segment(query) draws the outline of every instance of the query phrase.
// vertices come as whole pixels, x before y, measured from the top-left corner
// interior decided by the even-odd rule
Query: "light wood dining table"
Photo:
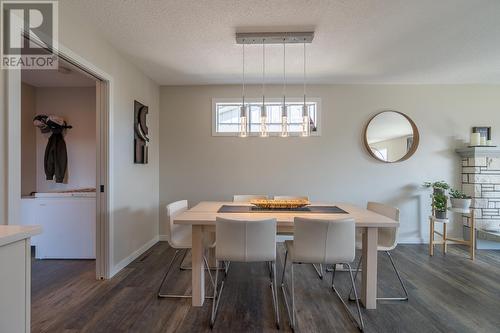
[[[363,229],[362,246],[362,279],[361,300],[366,309],[376,309],[377,287],[377,254],[378,228],[399,227],[399,222],[366,209],[345,203],[311,203],[312,206],[336,206],[347,212],[331,214],[294,211],[284,211],[262,212],[258,211],[241,213],[217,213],[222,205],[245,205],[245,203],[225,202],[214,202],[204,201],[175,217],[174,224],[192,225],[192,306],[203,306],[205,298],[205,277],[203,257],[206,253],[203,240],[209,232],[215,232],[215,222],[217,217],[246,220],[255,220],[277,218],[277,233],[293,234],[294,227],[293,222],[295,217],[302,217],[327,220],[343,218],[354,218],[356,227]]]

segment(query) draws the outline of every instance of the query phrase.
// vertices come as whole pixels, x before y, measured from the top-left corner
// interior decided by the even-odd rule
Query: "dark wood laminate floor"
[[[32,276],[32,332],[210,332],[209,323],[211,301],[207,300],[203,308],[191,308],[189,299],[181,300],[157,299],[156,292],[165,270],[174,252],[166,243],[159,243],[109,281],[96,281],[94,277],[94,261],[58,260],[34,261]],[[500,332],[500,251],[479,251],[475,262],[468,260],[465,251],[457,246],[450,246],[449,253],[444,257],[438,249],[433,259],[428,256],[427,245],[399,245],[393,254],[410,294],[409,302],[392,303],[379,302],[377,310],[363,310],[367,332]],[[214,332],[276,332],[267,270],[264,264],[248,265],[233,263],[225,287]],[[344,313],[340,303],[331,292],[326,281],[319,280],[311,265],[301,265],[296,270],[296,292],[298,332],[357,332]],[[393,296],[401,292],[386,255],[379,254],[379,294]],[[170,277],[167,287],[190,291],[190,272],[176,269]],[[336,279],[339,288],[346,293],[349,286],[348,273],[338,273]],[[283,332],[290,332],[283,300],[280,294],[280,303]],[[278,266],[280,273],[283,257],[283,247],[279,246],[280,261]]]

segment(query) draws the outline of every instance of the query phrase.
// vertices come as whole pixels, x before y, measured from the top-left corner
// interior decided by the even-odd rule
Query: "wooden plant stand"
[[[430,257],[434,255],[434,245],[442,245],[443,254],[447,254],[447,244],[461,244],[465,245],[469,247],[470,259],[475,260],[476,235],[475,230],[475,224],[474,209],[447,208],[449,212],[465,215],[469,215],[470,227],[470,235],[469,240],[451,238],[447,236],[447,224],[451,221],[448,219],[439,219],[434,216],[434,210],[432,216],[429,216],[430,228],[429,253]],[[439,223],[443,223],[443,231],[442,233],[435,230],[435,222]],[[441,237],[441,240],[435,241],[435,233]]]

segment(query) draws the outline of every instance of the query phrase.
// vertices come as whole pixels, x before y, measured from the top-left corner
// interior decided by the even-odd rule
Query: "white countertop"
[[[32,226],[8,225],[0,225],[0,247],[14,242],[40,234],[42,230],[41,226],[34,225]]]

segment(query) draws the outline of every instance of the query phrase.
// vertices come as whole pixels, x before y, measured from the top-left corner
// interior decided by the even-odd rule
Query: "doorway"
[[[110,252],[108,176],[108,122],[110,103],[109,94],[111,77],[75,54],[61,46],[57,55],[60,65],[59,70],[37,70],[31,72],[53,72],[44,74],[38,73],[28,73],[21,70],[9,70],[7,74],[8,137],[8,205],[7,210],[8,224],[20,224],[23,219],[23,199],[32,192],[42,193],[63,192],[60,197],[69,196],[83,198],[82,203],[87,199],[87,206],[92,200],[92,225],[88,225],[85,230],[94,232],[92,239],[90,252],[88,248],[83,252],[88,253],[94,252],[96,279],[110,278]],[[94,109],[94,123],[93,160],[93,173],[88,173],[83,176],[86,180],[80,184],[89,183],[89,177],[93,177],[92,186],[75,186],[75,178],[70,164],[64,176],[66,183],[50,184],[45,183],[36,173],[44,174],[44,159],[36,156],[35,152],[35,174],[31,180],[25,180],[23,176],[26,158],[21,145],[23,121],[21,109],[23,92],[30,79],[33,84],[36,80],[41,80],[38,84],[50,85],[51,80],[56,81],[62,79],[68,85],[87,85],[87,95],[92,90]],[[37,146],[37,142],[35,137],[35,150],[43,149]],[[32,191],[28,191],[34,185],[39,187]],[[54,90],[48,93],[56,94],[61,93]],[[82,248],[89,247],[87,242]],[[42,90],[51,90],[47,86]],[[48,141],[40,140],[41,144]],[[45,96],[48,102],[50,97]],[[66,125],[73,126],[70,122]],[[68,144],[67,150],[71,149]],[[70,158],[68,163],[72,163]]]

